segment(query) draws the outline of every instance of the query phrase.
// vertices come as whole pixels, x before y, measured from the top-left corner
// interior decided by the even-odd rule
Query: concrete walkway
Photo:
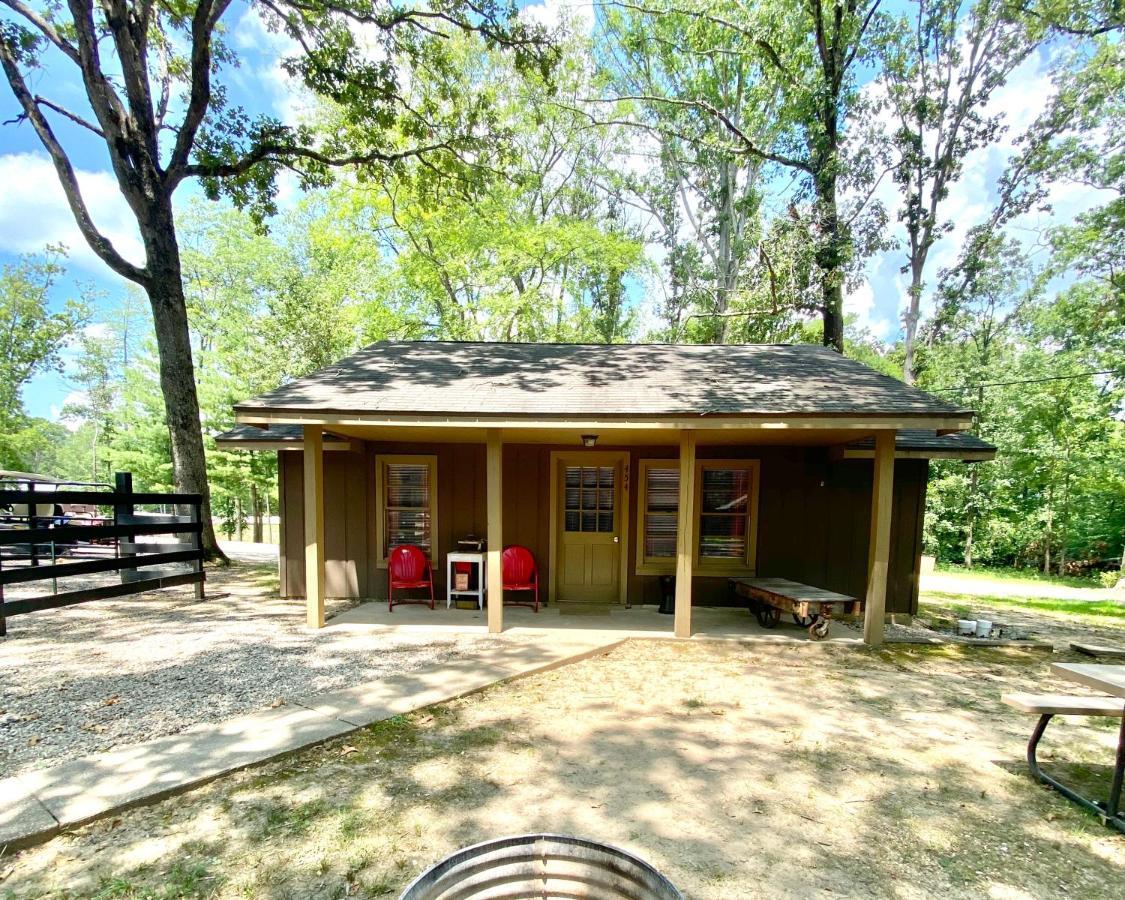
[[[280,706],[214,724],[199,725],[176,734],[0,780],[0,855],[44,841],[66,828],[80,825],[132,806],[154,802],[242,768],[285,755],[391,717],[463,696],[498,682],[523,677],[610,650],[624,640],[620,634],[604,633],[557,635],[558,640],[491,644],[474,655],[433,667],[324,694],[293,698]]]

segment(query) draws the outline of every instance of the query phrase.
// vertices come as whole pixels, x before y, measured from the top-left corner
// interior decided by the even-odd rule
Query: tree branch
[[[651,103],[661,103],[673,106],[694,108],[705,112],[720,122],[727,131],[740,142],[745,152],[762,160],[772,162],[812,174],[812,168],[810,164],[802,160],[762,149],[743,131],[738,127],[728,115],[709,102],[697,99],[670,98],[651,95],[625,95],[609,99],[583,98],[584,102],[599,103],[614,103],[622,101],[637,101]]]
[[[187,164],[200,126],[206,114],[211,98],[210,80],[212,60],[212,46],[211,35],[216,24],[230,5],[231,0],[203,0],[197,7],[192,20],[191,85],[189,101],[168,166],[168,184],[174,186],[183,178],[180,172]]]
[[[440,151],[444,151],[456,156],[456,152],[452,146],[444,142],[392,153],[373,151],[340,157],[333,157],[311,148],[267,142],[255,147],[241,158],[230,163],[196,163],[183,166],[179,171],[179,179],[186,177],[209,177],[218,178],[242,175],[259,163],[295,159],[309,160],[332,168],[375,163],[391,164],[413,158],[420,159],[429,154]]]
[[[56,103],[37,94],[33,99],[36,104],[49,108],[82,127],[87,129],[103,139],[105,138],[104,132],[96,125]]]
[[[12,90],[43,145],[50,155],[70,207],[82,234],[93,251],[112,269],[124,278],[142,285],[147,281],[147,271],[134,265],[123,258],[104,235],[99,232],[82,197],[76,174],[70,161],[28,88],[18,67],[10,46],[5,40],[0,39],[0,61]]]
[[[56,47],[76,64],[80,63],[78,51],[74,46],[62,37],[53,25],[35,10],[28,6],[20,0],[0,0],[1,3],[29,22],[38,30]]]

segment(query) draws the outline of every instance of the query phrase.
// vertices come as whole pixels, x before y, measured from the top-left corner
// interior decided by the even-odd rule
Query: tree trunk
[[[966,568],[971,569],[973,565],[973,554],[974,530],[976,518],[976,500],[979,478],[977,466],[973,465],[970,475],[970,487],[967,508],[967,516],[966,535],[964,553],[964,563]]]
[[[1050,491],[1048,491],[1048,502],[1046,512],[1046,527],[1044,540],[1043,573],[1049,575],[1051,568],[1051,552],[1052,530],[1053,513],[1052,508],[1052,496]]]
[[[278,533],[276,541],[272,519],[273,517],[271,507],[269,490],[267,489],[264,495],[264,501],[267,526],[267,533],[269,537],[269,543],[276,543],[280,544],[280,537]]]
[[[922,279],[925,257],[916,254],[911,259],[911,283],[909,291],[908,308],[903,318],[904,326],[904,355],[903,376],[906,384],[913,385],[915,381],[915,349],[918,326],[920,319],[920,302],[923,285]]]
[[[835,171],[835,154],[833,153],[817,167],[815,181],[820,224],[822,233],[816,256],[817,264],[821,271],[822,292],[823,345],[844,354],[843,285],[844,235],[838,212],[837,197],[837,177]]]
[[[256,482],[251,481],[250,487],[251,511],[253,519],[252,524],[252,539],[254,543],[263,543],[263,529],[261,500]]]
[[[218,545],[213,526],[205,456],[179,250],[170,200],[152,202],[140,229],[146,251],[149,275],[144,287],[152,308],[159,363],[159,375],[171,445],[174,485],[178,492],[199,493],[202,497],[203,545],[209,559],[226,559]]]

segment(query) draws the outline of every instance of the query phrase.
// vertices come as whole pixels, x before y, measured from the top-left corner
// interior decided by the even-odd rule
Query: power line
[[[1114,370],[1094,370],[1067,375],[1053,376],[1005,381],[989,382],[937,388],[926,388],[925,390],[934,393],[971,390],[982,387],[1007,386],[1069,380],[1102,375],[1125,375],[1125,370]]]

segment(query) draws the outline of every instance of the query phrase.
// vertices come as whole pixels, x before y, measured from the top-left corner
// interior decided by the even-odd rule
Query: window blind
[[[396,546],[411,544],[419,547],[429,555],[431,551],[431,491],[430,466],[424,463],[386,463],[384,470],[384,532],[385,538],[384,557]]]

